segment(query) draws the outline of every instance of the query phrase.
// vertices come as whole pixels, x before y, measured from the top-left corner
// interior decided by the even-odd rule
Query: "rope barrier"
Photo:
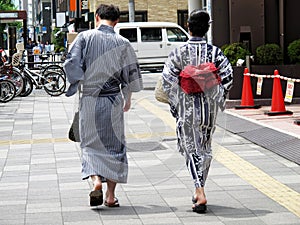
[[[257,74],[245,73],[244,75],[253,77],[262,78],[273,78],[277,77],[283,80],[289,81],[296,82],[300,83],[300,79],[286,77],[278,75],[261,75]]]

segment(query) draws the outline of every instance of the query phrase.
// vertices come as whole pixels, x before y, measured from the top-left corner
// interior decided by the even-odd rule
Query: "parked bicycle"
[[[6,76],[8,80],[10,80],[15,85],[16,91],[16,96],[17,96],[22,92],[24,84],[24,81],[20,71],[16,66],[18,66],[20,61],[20,57],[22,57],[17,53],[13,54],[11,62],[8,61],[8,57],[3,49],[0,49],[0,55],[1,53],[0,62],[0,74]],[[4,54],[4,55],[2,54],[3,52]]]
[[[15,86],[12,81],[9,80],[7,76],[0,75],[0,101],[1,103],[5,103],[11,101],[16,95],[16,90]]]
[[[40,89],[43,88],[46,92],[47,93],[52,96],[58,96],[64,93],[64,92],[66,88],[66,76],[61,66],[57,65],[45,65],[47,66],[40,65],[40,69],[39,72],[29,69],[25,66],[25,60],[23,59],[20,63],[19,67],[24,79],[24,86],[22,91],[19,95],[23,97],[30,95],[33,90],[34,85],[36,89]]]

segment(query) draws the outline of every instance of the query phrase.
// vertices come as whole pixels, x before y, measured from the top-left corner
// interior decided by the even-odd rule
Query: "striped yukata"
[[[163,80],[162,82],[164,91],[168,94],[169,98],[171,113],[176,119],[176,130],[178,142],[178,149],[184,155],[186,160],[186,164],[194,182],[196,188],[200,187],[204,187],[206,181],[212,158],[212,153],[211,144],[212,138],[215,128],[217,112],[219,107],[224,111],[226,95],[232,85],[233,78],[231,65],[220,49],[215,46],[208,44],[203,38],[193,37],[184,45],[175,49],[170,53],[163,70]],[[187,64],[198,65],[206,62],[213,62],[218,70],[218,74],[221,78],[221,84],[204,93],[190,94],[185,94],[178,85],[179,81],[179,74]]]
[[[123,114],[124,98],[128,98],[128,93],[142,90],[142,81],[140,72],[135,53],[128,40],[119,35],[114,32],[113,27],[102,25],[99,28],[82,32],[78,34],[71,46],[64,66],[70,86],[66,94],[68,96],[75,94],[79,86],[82,91],[79,103],[79,112],[80,118],[79,122],[80,130],[80,146],[82,150],[82,178],[85,179],[93,175],[97,175],[101,177],[103,182],[107,179],[120,183],[127,183],[128,167],[124,130],[124,119]]]

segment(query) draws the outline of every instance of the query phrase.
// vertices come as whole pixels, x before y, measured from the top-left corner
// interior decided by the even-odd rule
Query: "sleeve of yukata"
[[[223,111],[225,108],[225,104],[226,96],[229,91],[232,87],[233,81],[233,70],[231,65],[228,59],[227,58],[219,48],[218,50],[216,59],[215,64],[218,69],[219,73],[218,73],[221,78],[221,82],[220,89],[219,98],[218,100],[220,108]]]
[[[73,42],[68,53],[66,60],[63,66],[68,80],[70,84],[70,85],[66,93],[66,96],[70,96],[74,95],[77,91],[78,87],[80,81],[84,79],[84,60],[83,51],[85,47],[85,41],[83,38],[82,33],[80,33]]]
[[[122,54],[121,54],[123,65],[122,71],[121,73],[122,81],[121,83],[122,91],[125,97],[125,99],[128,94],[128,93],[141,91],[143,89],[143,85],[142,78],[139,66],[136,55],[132,46],[128,43],[123,50]]]
[[[170,53],[165,63],[162,74],[162,85],[165,93],[168,95],[170,104],[174,106],[175,105],[177,105],[178,101],[178,95],[177,97],[179,75],[182,69],[181,70],[182,67],[180,57],[181,51],[180,53],[180,48],[176,48]]]

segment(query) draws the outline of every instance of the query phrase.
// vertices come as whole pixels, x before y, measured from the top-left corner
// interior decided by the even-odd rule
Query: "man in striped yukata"
[[[226,95],[231,87],[233,79],[232,68],[228,60],[218,47],[208,44],[204,38],[209,28],[210,18],[207,12],[200,10],[196,10],[192,12],[188,21],[189,32],[191,37],[187,43],[171,52],[165,64],[162,76],[163,78],[162,84],[164,91],[168,94],[171,111],[176,120],[176,129],[178,141],[178,149],[185,157],[187,166],[194,182],[195,188],[195,193],[193,197],[193,211],[201,213],[206,211],[207,200],[204,192],[204,188],[212,158],[212,151],[211,146],[212,136],[215,129],[215,125],[217,113],[219,107],[224,111]],[[217,70],[222,83],[205,92],[194,94],[186,94],[179,85],[179,75],[186,65],[192,65],[196,66],[202,63],[213,62]]]
[[[111,207],[115,207],[119,206],[118,200],[115,196],[116,183],[127,183],[128,168],[124,130],[124,119],[123,114],[130,109],[132,92],[137,92],[142,90],[142,81],[138,63],[135,53],[128,40],[119,35],[114,32],[114,27],[118,22],[120,14],[119,8],[115,6],[101,4],[96,11],[96,22],[97,28],[79,33],[71,46],[64,66],[70,86],[66,94],[67,96],[71,96],[75,94],[80,86],[81,94],[79,105],[79,126],[82,154],[82,179],[92,178],[93,184],[93,189],[90,194],[90,206],[97,206],[103,204],[102,182],[107,182],[107,189],[105,199],[105,205]]]

